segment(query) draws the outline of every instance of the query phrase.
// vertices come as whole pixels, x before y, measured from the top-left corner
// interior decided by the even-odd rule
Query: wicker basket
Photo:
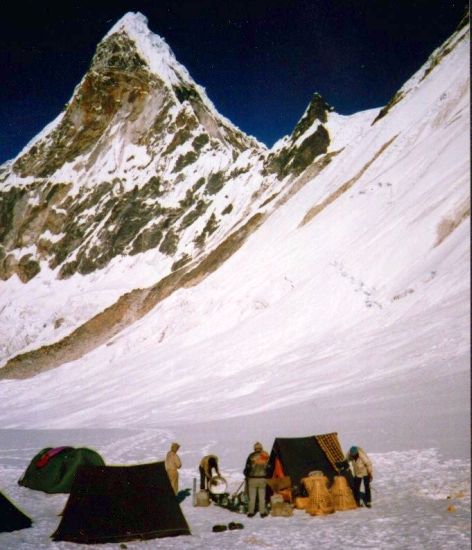
[[[309,499],[308,505],[306,508],[306,512],[314,516],[331,514],[335,512],[335,510],[332,498],[327,488],[328,480],[325,476],[319,475],[314,475],[301,479],[309,495],[308,499]]]
[[[335,511],[344,511],[358,508],[354,498],[351,490],[344,476],[335,476],[333,484],[330,490],[334,505]]]
[[[294,505],[295,503],[295,508],[299,509],[303,509],[303,511],[307,507],[309,502],[309,498],[307,497],[296,497],[295,500]]]

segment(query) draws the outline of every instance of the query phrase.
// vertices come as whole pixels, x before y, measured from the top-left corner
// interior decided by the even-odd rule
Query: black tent
[[[99,543],[124,541],[183,535],[190,535],[190,530],[169,481],[163,462],[131,466],[81,466],[78,470],[58,528],[52,536],[53,540],[61,540],[79,543]]]
[[[301,485],[301,479],[316,470],[321,471],[332,481],[334,476],[342,474],[346,476],[350,485],[352,485],[352,477],[349,471],[341,471],[342,467],[340,463],[345,459],[337,437],[336,432],[322,435],[293,438],[276,438],[273,445],[270,459],[274,472],[274,477],[290,476],[293,487]]]
[[[21,511],[6,497],[0,492],[0,532],[10,532],[30,527],[32,524],[32,520]]]

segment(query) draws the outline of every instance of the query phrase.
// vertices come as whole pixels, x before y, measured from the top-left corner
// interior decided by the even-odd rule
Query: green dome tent
[[[47,493],[69,493],[78,467],[82,465],[88,465],[103,466],[105,463],[101,456],[96,452],[87,448],[58,447],[56,448],[47,448],[43,449],[33,458],[25,472],[18,482],[20,485],[31,489],[43,491]]]

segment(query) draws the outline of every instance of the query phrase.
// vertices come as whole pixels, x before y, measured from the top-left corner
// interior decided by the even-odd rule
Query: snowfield
[[[292,517],[247,518],[213,505],[207,508],[193,507],[191,497],[185,499],[181,506],[193,535],[125,543],[128,548],[198,549],[271,548],[276,550],[344,547],[400,550],[405,549],[430,548],[436,550],[470,548],[470,466],[468,460],[441,456],[437,449],[431,449],[370,453],[374,464],[373,507],[337,513],[322,517],[313,517],[300,510],[295,510]],[[58,526],[67,495],[48,495],[21,487],[15,484],[38,448],[48,441],[64,444],[87,445],[100,451],[108,464],[130,464],[162,459],[173,436],[172,431],[152,430],[29,431],[1,430],[2,448],[0,455],[0,472],[3,490],[26,513],[35,520],[32,528],[12,533],[0,534],[0,545],[3,550],[30,549],[118,548],[119,544],[87,545],[51,541],[49,537]],[[197,464],[202,455],[210,451],[220,454],[222,471],[228,482],[230,491],[235,491],[240,485],[245,458],[244,452],[250,453],[251,448],[233,449],[230,434],[219,426],[205,428],[197,427],[194,434],[188,434],[179,453],[183,460],[180,488],[192,487],[192,477],[197,477]],[[212,526],[238,520],[245,526],[242,530],[213,533]],[[212,435],[216,441],[203,442],[200,438]],[[263,441],[268,449],[272,442],[266,437]],[[242,444],[242,434],[233,444]]]

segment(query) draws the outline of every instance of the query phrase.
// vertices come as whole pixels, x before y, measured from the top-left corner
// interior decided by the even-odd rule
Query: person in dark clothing
[[[267,478],[270,470],[269,457],[268,453],[264,450],[262,444],[258,442],[254,444],[254,451],[248,456],[245,467],[244,472],[247,482],[249,502],[248,507],[248,517],[254,517],[255,513],[256,499],[258,502],[258,508],[261,518],[267,517],[266,504],[266,492]]]
[[[208,455],[203,457],[201,461],[199,466],[200,480],[200,489],[204,490],[208,489],[209,483],[212,477],[216,476],[220,476],[218,464],[218,457],[215,455]]]

